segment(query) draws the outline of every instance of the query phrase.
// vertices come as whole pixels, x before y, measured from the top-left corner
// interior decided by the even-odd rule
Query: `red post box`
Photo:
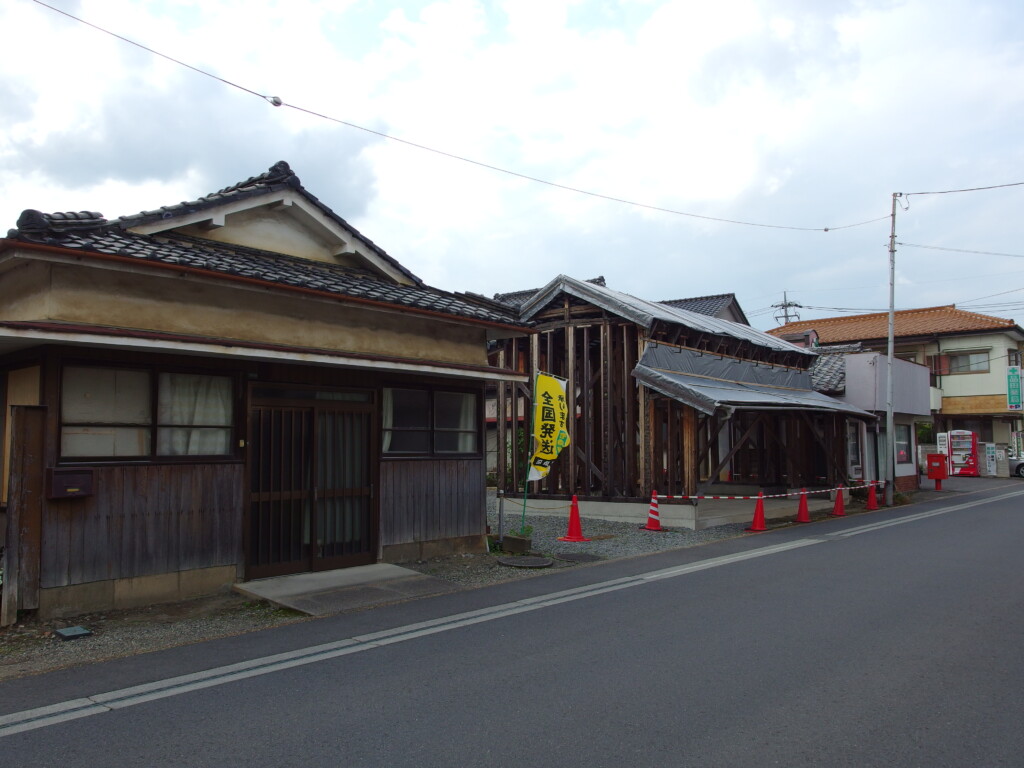
[[[941,490],[941,481],[948,478],[948,457],[944,454],[926,454],[927,478],[936,480],[936,490]]]

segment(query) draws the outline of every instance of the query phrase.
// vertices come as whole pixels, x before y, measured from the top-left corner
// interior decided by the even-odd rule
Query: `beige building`
[[[1019,378],[1014,388],[1013,373],[1019,369],[1024,330],[1012,320],[969,312],[950,305],[895,312],[895,354],[897,358],[927,366],[930,373],[929,402],[932,422],[938,433],[960,428],[976,432],[980,442],[1012,443],[1012,433],[1021,431],[1022,413],[1015,391],[1019,393]],[[789,340],[807,339],[822,346],[860,342],[864,347],[884,354],[887,350],[888,312],[818,319],[789,323],[768,333]]]

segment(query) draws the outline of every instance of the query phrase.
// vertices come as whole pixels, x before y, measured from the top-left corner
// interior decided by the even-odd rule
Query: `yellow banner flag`
[[[534,452],[530,462],[527,481],[540,480],[547,476],[551,465],[562,449],[569,445],[569,434],[567,429],[568,409],[565,392],[566,380],[549,374],[538,373],[536,378],[534,415],[533,422]]]

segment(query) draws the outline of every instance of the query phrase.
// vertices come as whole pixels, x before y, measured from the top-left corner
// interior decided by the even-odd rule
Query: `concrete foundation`
[[[485,534],[480,534],[446,539],[390,545],[386,545],[382,549],[381,562],[392,563],[397,563],[428,559],[434,557],[465,553],[487,553],[487,543]]]
[[[154,604],[187,600],[202,596],[228,591],[235,580],[235,566],[231,565],[128,579],[107,580],[69,586],[41,589],[38,616],[45,619],[66,617],[98,611],[135,608]]]
[[[697,530],[720,525],[752,521],[756,499],[717,499],[699,500],[696,505],[685,504],[664,500],[659,501],[659,518],[662,526]],[[579,501],[578,506],[581,517],[645,525],[650,509],[650,502]],[[527,514],[563,517],[568,518],[567,502],[562,500],[530,498],[527,503]],[[780,518],[797,515],[799,494],[785,498],[764,500],[765,519]],[[809,493],[807,497],[809,511],[832,510],[835,495],[826,493],[815,495]],[[506,500],[506,519],[513,509],[510,500]],[[849,495],[846,491],[845,501],[849,501]]]

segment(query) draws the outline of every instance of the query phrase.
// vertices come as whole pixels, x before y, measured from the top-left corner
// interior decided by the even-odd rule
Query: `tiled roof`
[[[856,353],[863,351],[860,343],[815,348],[819,355],[810,369],[813,390],[827,394],[842,393],[845,389],[845,358],[847,354]]]
[[[194,213],[225,204],[288,189],[297,190],[328,217],[350,231],[379,256],[418,284],[423,284],[421,280],[341,217],[303,187],[299,178],[284,160],[272,165],[268,171],[192,201],[187,201],[153,210],[119,217],[118,221],[126,228],[152,223]]]
[[[108,222],[99,214],[83,212],[46,214],[28,209],[19,217],[18,228],[8,232],[9,239],[24,243],[53,246],[68,250],[110,255],[198,270],[214,275],[238,276],[275,286],[297,287],[327,294],[368,300],[501,324],[520,325],[515,310],[498,305],[469,300],[425,285],[408,286],[385,281],[368,271],[233,245],[213,242],[174,233],[147,235],[127,231],[123,220]]]
[[[1019,333],[1024,333],[1013,320],[999,318],[958,309],[953,304],[912,310],[899,310],[894,313],[894,334],[896,338],[1005,330],[1015,330]],[[856,341],[871,341],[885,339],[888,334],[888,312],[791,322],[767,332],[778,337],[810,330],[816,331],[821,344],[832,344]]]
[[[719,316],[720,312],[736,302],[735,294],[729,293],[716,295],[660,301],[659,303],[710,316]]]

